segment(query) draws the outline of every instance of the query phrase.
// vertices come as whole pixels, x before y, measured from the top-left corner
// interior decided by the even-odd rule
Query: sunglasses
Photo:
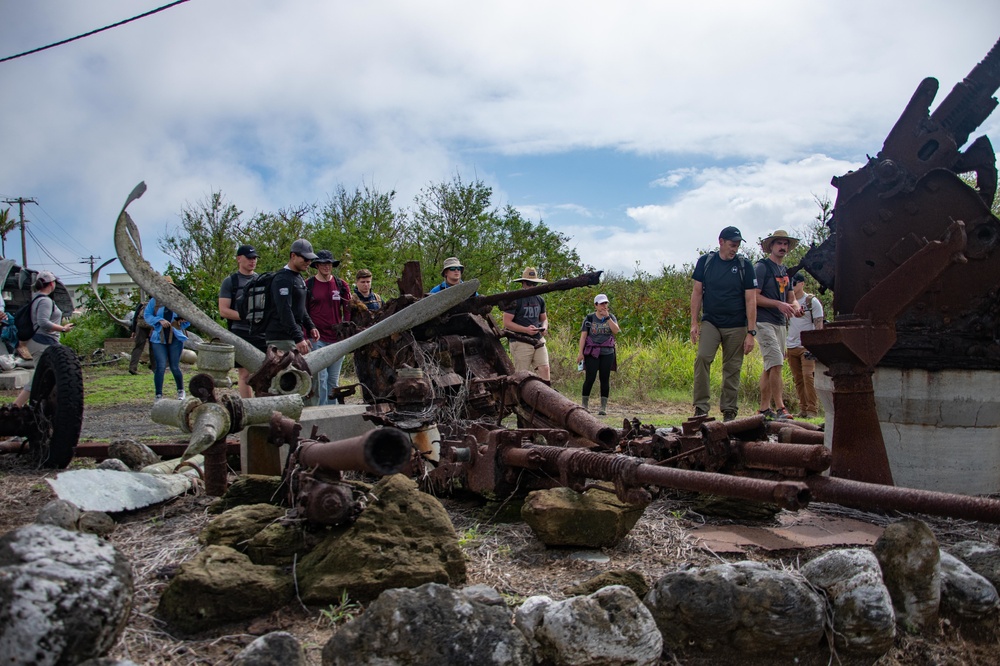
[[[461,272],[463,271],[463,268],[457,267],[451,267],[446,270],[450,271]]]

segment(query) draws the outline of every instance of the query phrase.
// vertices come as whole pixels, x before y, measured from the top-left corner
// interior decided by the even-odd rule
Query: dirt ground
[[[649,584],[676,568],[748,559],[766,562],[776,567],[796,567],[825,550],[821,548],[772,551],[749,548],[738,554],[716,553],[698,546],[690,532],[701,525],[728,525],[735,521],[698,514],[692,494],[666,493],[649,506],[631,534],[614,548],[595,551],[545,548],[524,523],[491,522],[500,507],[469,498],[443,498],[468,558],[468,584],[486,583],[499,591],[514,607],[530,595],[543,594],[562,599],[568,587],[609,569],[626,569],[641,572]],[[209,519],[205,509],[212,499],[195,493],[156,507],[116,516],[119,526],[110,538],[132,561],[136,587],[131,619],[110,656],[150,665],[229,664],[236,653],[257,636],[275,630],[289,631],[304,644],[310,663],[319,665],[321,649],[335,629],[334,617],[342,621],[364,610],[352,602],[343,607],[310,608],[297,601],[273,614],[193,636],[177,636],[155,616],[155,609],[166,580],[166,573],[198,552],[196,535]],[[996,664],[1000,638],[996,621],[964,627],[945,619],[934,636],[898,636],[894,649],[876,663],[884,665],[923,664]],[[30,468],[26,458],[0,454],[0,534],[32,521],[38,510],[55,497],[45,480],[56,472]],[[149,420],[147,405],[86,412],[82,440],[120,438],[183,440],[180,432],[169,432]],[[1000,530],[991,525],[923,517],[944,545],[967,539],[1000,542]],[[830,505],[813,505],[808,510],[817,514],[846,517],[882,526],[901,517],[867,513]],[[836,654],[819,654],[813,659],[797,658],[796,663],[839,663]],[[713,660],[682,656],[662,663],[707,664]],[[89,466],[92,461],[75,460],[72,466]],[[777,521],[763,521],[753,525],[770,525]]]

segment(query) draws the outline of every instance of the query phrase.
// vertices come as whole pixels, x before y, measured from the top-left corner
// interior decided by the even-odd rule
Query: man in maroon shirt
[[[336,328],[340,323],[350,321],[351,288],[346,282],[333,275],[333,268],[339,265],[340,261],[334,259],[330,250],[320,250],[311,265],[317,269],[317,275],[306,280],[307,304],[307,311],[320,334],[319,340],[312,341],[313,350],[320,348],[339,341]],[[334,363],[314,376],[315,392],[310,404],[329,405],[329,390],[339,385],[339,378],[343,361],[343,356]]]

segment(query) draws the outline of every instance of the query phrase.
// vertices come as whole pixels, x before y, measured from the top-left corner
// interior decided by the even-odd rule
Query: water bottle
[[[578,371],[583,371],[584,369],[584,363],[582,360],[578,363],[577,370]]]

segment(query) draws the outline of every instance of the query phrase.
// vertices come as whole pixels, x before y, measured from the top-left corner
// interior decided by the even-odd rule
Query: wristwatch
[[[754,337],[756,337],[757,333],[756,329],[750,329],[746,332],[750,335]]]

